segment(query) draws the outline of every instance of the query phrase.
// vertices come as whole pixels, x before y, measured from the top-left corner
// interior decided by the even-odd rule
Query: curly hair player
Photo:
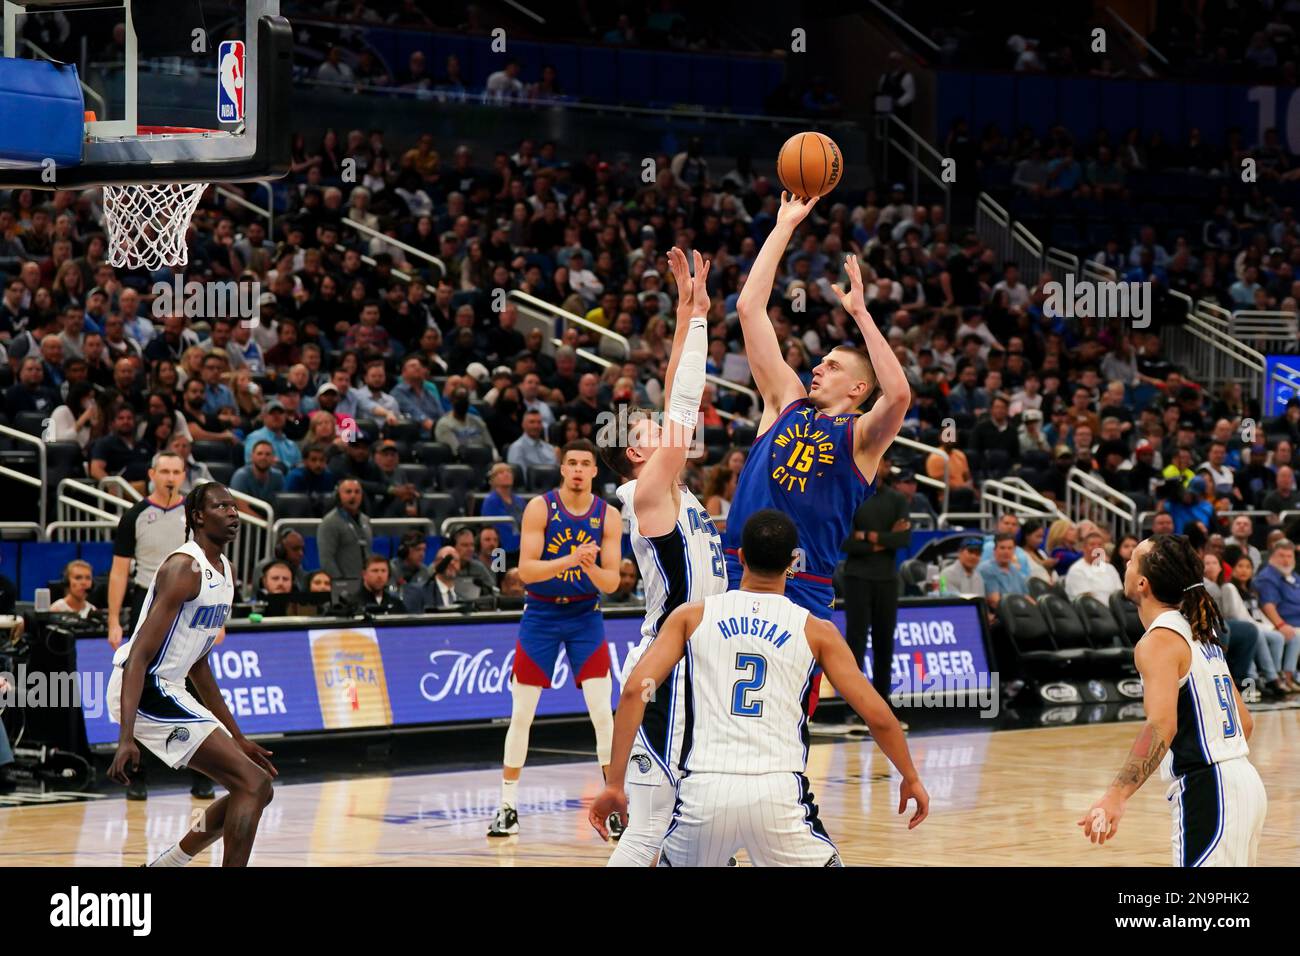
[[[1095,845],[1115,837],[1128,800],[1159,766],[1163,780],[1170,781],[1167,797],[1171,804],[1173,865],[1190,867],[1255,865],[1268,800],[1260,777],[1248,758],[1253,719],[1241,700],[1216,635],[1225,627],[1214,600],[1203,587],[1203,561],[1184,536],[1156,535],[1137,545],[1125,573],[1124,592],[1136,605],[1146,630],[1135,649],[1135,662],[1142,678],[1146,720],[1120,772],[1105,793],[1077,823]]]
[[[138,742],[172,768],[187,766],[202,773],[229,791],[205,809],[202,820],[150,866],[181,867],[220,838],[224,841],[223,866],[247,866],[262,812],[272,799],[272,780],[277,774],[266,750],[242,735],[221,694],[208,663],[208,652],[221,634],[235,595],[234,572],[222,549],[236,537],[241,519],[233,497],[224,485],[204,481],[185,498],[186,541],[163,560],[149,588],[135,633],[116,650],[107,695],[111,720],[120,724],[119,743],[107,776],[125,784],[141,762]],[[191,677],[201,701],[186,691],[185,676]]]

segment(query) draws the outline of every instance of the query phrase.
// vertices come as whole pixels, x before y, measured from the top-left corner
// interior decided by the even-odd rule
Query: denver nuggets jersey
[[[687,642],[685,658],[685,727],[681,764],[685,773],[758,774],[805,771],[808,748],[807,710],[815,661],[804,631],[809,612],[780,594],[736,590],[706,598],[700,623]]]
[[[784,409],[770,429],[756,439],[740,475],[727,518],[724,540],[726,551],[732,555],[739,549],[745,521],[756,511],[771,508],[787,514],[796,524],[806,573],[824,578],[827,585],[841,556],[841,545],[850,532],[852,517],[858,506],[874,489],[857,468],[853,458],[853,429],[859,414],[823,416],[808,399],[800,399]],[[739,575],[733,575],[732,587],[738,587]]]
[[[653,638],[668,615],[680,605],[723,592],[727,589],[727,577],[721,538],[705,508],[688,488],[681,486],[679,514],[676,525],[671,532],[656,538],[648,538],[640,533],[633,505],[636,479],[621,485],[616,493],[623,505],[622,513],[626,516],[632,548],[644,583],[646,613],[641,629],[642,641],[638,650],[642,651]]]
[[[194,559],[200,570],[200,591],[196,597],[182,604],[176,617],[169,626],[166,637],[148,667],[148,673],[164,680],[183,683],[193,664],[208,652],[228,617],[235,594],[233,573],[228,559],[223,553],[221,570],[214,568],[197,542],[189,540],[168,555],[163,564],[175,554],[184,554]],[[124,665],[129,656],[132,642],[147,619],[154,600],[157,577],[156,573],[147,592],[137,626],[130,639],[119,645],[113,660],[115,667]]]
[[[1195,640],[1189,623],[1176,609],[1159,614],[1148,630],[1166,628],[1176,631],[1188,642],[1191,650],[1191,666],[1180,683],[1177,702],[1177,731],[1161,766],[1162,779],[1173,780],[1196,770],[1248,755],[1249,750],[1238,714],[1232,679],[1222,647]]]
[[[604,521],[608,506],[603,499],[593,494],[591,505],[586,513],[574,516],[564,506],[556,489],[544,494],[548,514],[544,532],[541,560],[551,560],[563,556],[589,541],[601,546],[604,532]],[[579,567],[575,566],[550,579],[529,584],[527,590],[544,597],[561,598],[590,597],[599,594],[598,588]]]

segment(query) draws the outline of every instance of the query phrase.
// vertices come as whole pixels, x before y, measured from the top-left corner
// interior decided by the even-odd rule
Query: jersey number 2
[[[750,694],[761,690],[765,683],[767,662],[761,655],[739,653],[736,657],[736,669],[748,672],[746,676],[737,681],[734,686],[731,713],[737,716],[762,717],[763,701],[749,698]]]
[[[1235,736],[1238,730],[1238,721],[1235,698],[1230,676],[1216,676],[1214,679],[1215,687],[1219,703],[1225,714],[1226,718],[1223,723],[1223,738],[1227,739]]]

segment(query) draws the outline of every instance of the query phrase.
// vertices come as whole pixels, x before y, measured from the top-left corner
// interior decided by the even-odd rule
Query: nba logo
[[[244,104],[244,86],[245,46],[244,41],[222,41],[219,48],[218,69],[218,118],[220,122],[230,123],[242,121],[245,115]]]

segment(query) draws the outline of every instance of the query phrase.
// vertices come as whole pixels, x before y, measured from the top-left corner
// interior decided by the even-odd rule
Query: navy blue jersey
[[[727,517],[724,546],[731,556],[740,548],[744,522],[756,511],[772,508],[787,514],[795,523],[804,559],[803,572],[828,584],[841,555],[841,545],[849,535],[854,511],[874,490],[853,461],[854,426],[859,413],[831,416],[821,414],[808,399],[800,399],[784,409],[770,428],[756,439],[739,477]],[[739,574],[732,574],[728,585],[733,589],[739,587]]]
[[[593,542],[598,546],[602,544],[608,504],[601,498],[593,494],[591,507],[582,515],[573,515],[564,507],[557,490],[551,490],[543,496],[548,511],[540,560],[550,560],[562,557],[587,542]],[[527,585],[528,592],[546,597],[571,599],[598,596],[599,590],[580,567],[575,566],[560,573],[556,577]]]

